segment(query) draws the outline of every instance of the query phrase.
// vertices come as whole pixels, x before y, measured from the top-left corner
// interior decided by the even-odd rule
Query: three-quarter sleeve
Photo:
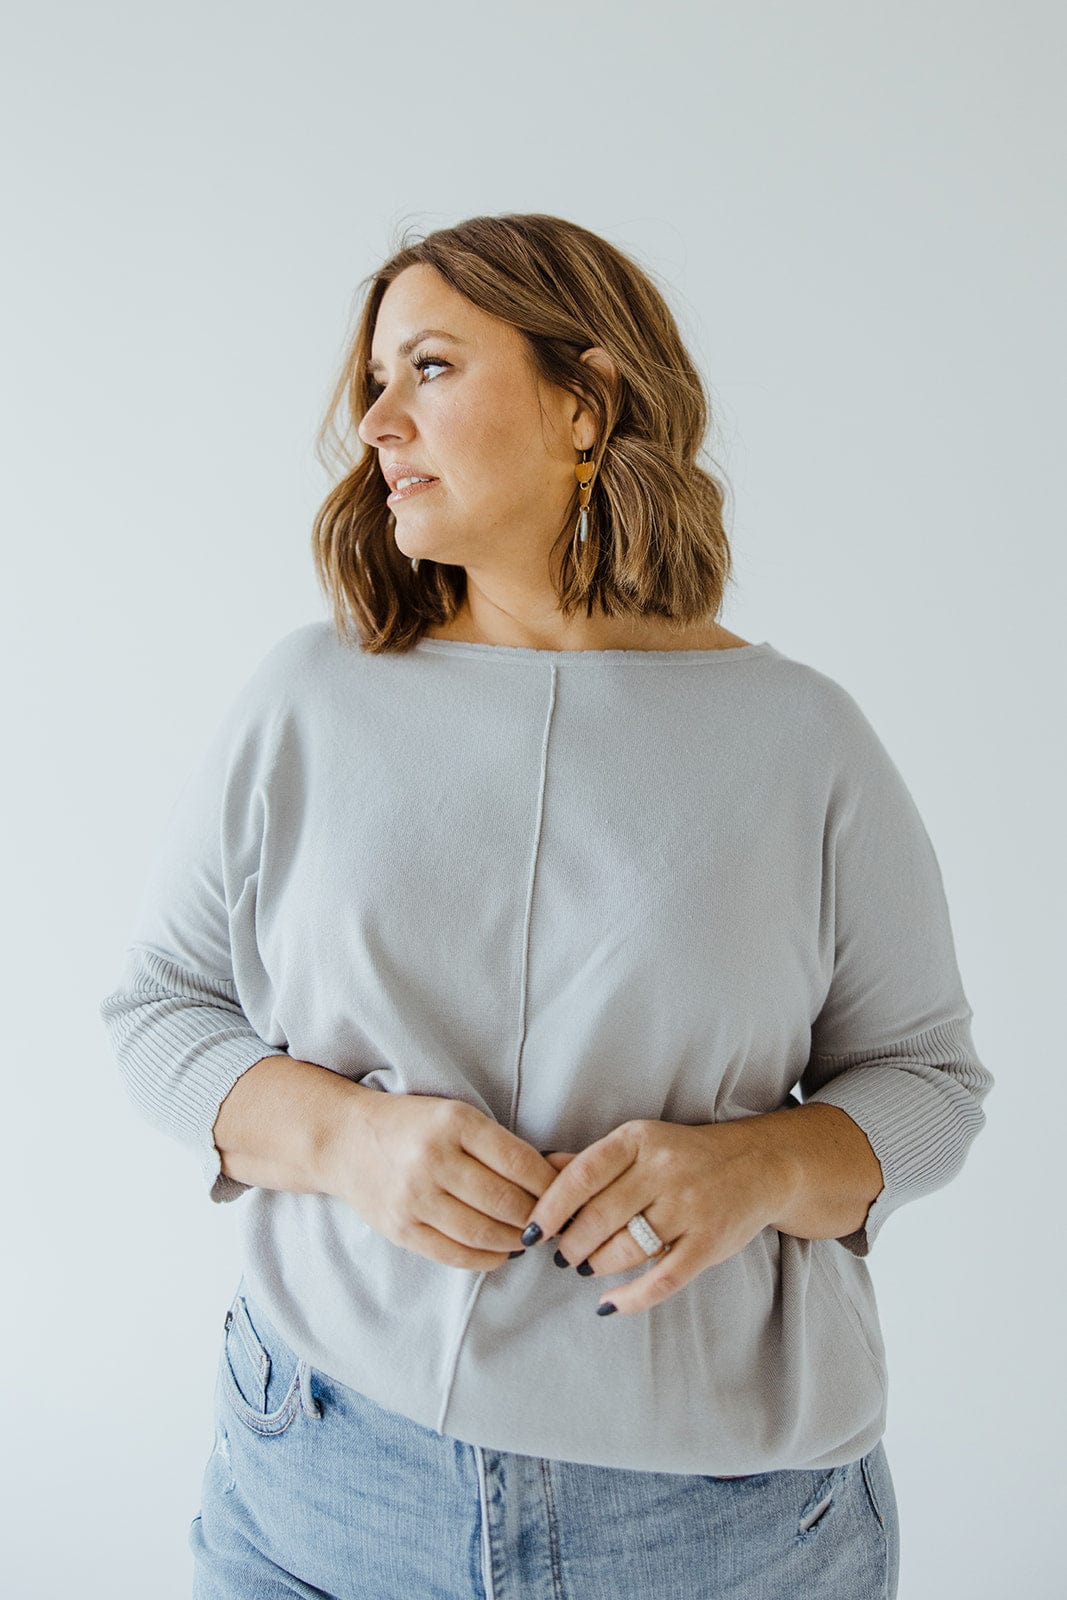
[[[157,841],[116,986],[98,1008],[125,1088],[135,1108],[154,1126],[193,1149],[213,1202],[233,1201],[250,1187],[224,1175],[212,1131],[222,1102],[242,1073],[264,1057],[287,1052],[287,1041],[271,1017],[269,986],[255,938],[255,905],[276,708],[270,705],[269,655],[228,707],[178,793]]]
[[[192,1148],[213,1201],[236,1200],[249,1186],[223,1174],[212,1131],[223,1100],[244,1071],[265,1057],[284,1052],[259,1037],[241,1010],[233,980],[189,970],[151,946],[128,945],[118,987],[103,999],[99,1009],[127,1092],[135,1107],[156,1127]]]
[[[885,1219],[901,1205],[943,1186],[960,1171],[970,1146],[986,1121],[982,1103],[995,1081],[977,1055],[971,1031],[972,1010],[961,982],[940,866],[922,818],[898,768],[853,698],[841,689],[834,769],[823,842],[823,927],[832,960],[832,978],[811,1031],[811,1055],[800,1080],[802,1099],[840,1106],[866,1134],[882,1169],[883,1189],[871,1204],[863,1227],[838,1241],[856,1256],[867,1256]]]

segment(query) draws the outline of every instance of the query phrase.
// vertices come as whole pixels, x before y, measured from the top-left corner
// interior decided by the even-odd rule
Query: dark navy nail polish
[[[560,1267],[570,1267],[569,1261],[565,1258],[561,1252],[557,1249],[554,1254],[553,1259],[556,1265]]]
[[[583,1276],[589,1276],[594,1274],[594,1270],[587,1260],[578,1264],[576,1271]]]
[[[535,1222],[531,1222],[522,1233],[521,1238],[524,1245],[529,1246],[536,1244],[542,1237],[542,1230],[539,1224]]]
[[[611,1302],[606,1302],[597,1306],[597,1315],[602,1316],[611,1314],[617,1311],[617,1307]]]
[[[543,1158],[547,1158],[550,1153],[549,1151],[541,1151],[540,1153]]]
[[[518,1257],[526,1253],[522,1248],[508,1253],[508,1258],[511,1259]]]

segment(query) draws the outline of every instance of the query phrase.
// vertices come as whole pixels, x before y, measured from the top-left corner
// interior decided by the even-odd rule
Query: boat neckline
[[[767,640],[720,649],[575,649],[567,650],[509,646],[462,640],[427,637],[420,637],[411,648],[430,652],[495,658],[507,661],[546,659],[555,662],[567,661],[618,662],[629,665],[648,662],[652,664],[686,664],[694,662],[729,662],[779,654],[775,647]]]

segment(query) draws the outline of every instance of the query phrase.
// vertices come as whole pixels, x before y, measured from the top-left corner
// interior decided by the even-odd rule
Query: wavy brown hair
[[[475,217],[407,243],[358,287],[369,287],[316,440],[316,456],[329,472],[339,465],[342,473],[315,516],[311,541],[319,584],[332,603],[335,628],[344,643],[354,619],[360,648],[373,653],[410,649],[428,625],[450,621],[465,598],[465,568],[421,558],[417,573],[396,544],[377,452],[359,441],[358,424],[375,399],[367,369],[378,308],[389,284],[410,265],[428,264],[474,305],[524,334],[537,372],[546,382],[570,391],[592,410],[598,425],[588,539],[577,540],[578,484],[553,549],[560,609],[564,615],[598,604],[606,615],[664,616],[682,625],[716,620],[731,576],[731,553],[723,521],[724,489],[721,480],[698,464],[710,418],[710,403],[664,296],[647,273],[607,240],[572,222],[541,213]],[[614,362],[617,382],[579,357],[591,346],[601,346]]]

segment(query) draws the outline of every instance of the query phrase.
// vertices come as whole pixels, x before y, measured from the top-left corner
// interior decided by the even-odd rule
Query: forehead
[[[393,358],[404,341],[410,341],[424,329],[444,330],[463,342],[483,346],[496,342],[507,345],[521,339],[509,324],[482,311],[451,286],[435,269],[424,263],[416,263],[402,271],[387,288],[379,305],[372,340],[372,355],[375,360]]]

